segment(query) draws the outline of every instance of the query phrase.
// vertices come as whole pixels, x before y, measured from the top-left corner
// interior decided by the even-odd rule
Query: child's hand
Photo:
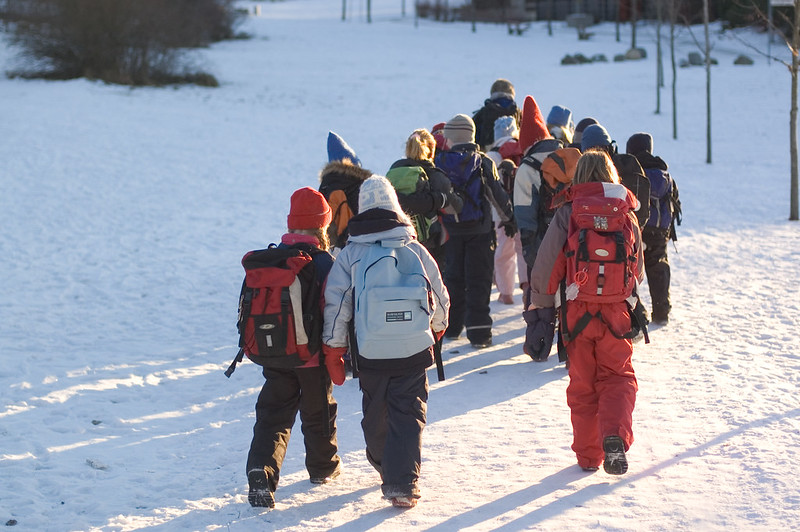
[[[342,385],[345,380],[345,367],[343,357],[347,351],[347,347],[333,347],[323,344],[322,350],[323,349],[325,364],[332,382],[337,385]]]

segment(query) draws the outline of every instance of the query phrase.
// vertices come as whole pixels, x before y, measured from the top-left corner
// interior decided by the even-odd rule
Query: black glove
[[[501,223],[499,227],[502,227],[505,233],[508,238],[513,238],[516,234],[518,230],[514,217],[508,221]]]
[[[523,348],[524,352],[530,356],[534,361],[543,362],[547,360],[553,342],[555,331],[555,308],[550,307],[548,308],[540,308],[523,312],[523,317],[527,324],[525,340]]]

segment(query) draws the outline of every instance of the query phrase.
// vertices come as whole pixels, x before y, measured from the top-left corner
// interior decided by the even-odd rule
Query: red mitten
[[[446,330],[442,330],[440,331],[432,331],[436,341],[440,341],[444,335],[445,331]]]
[[[347,354],[347,347],[331,347],[323,343],[323,351],[325,364],[332,382],[337,385],[342,385],[345,380],[345,367],[343,357],[346,352]]]

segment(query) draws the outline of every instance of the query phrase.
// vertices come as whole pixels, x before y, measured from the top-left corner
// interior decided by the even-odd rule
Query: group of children
[[[321,172],[319,191],[306,187],[292,194],[286,232],[277,248],[297,250],[315,266],[312,293],[297,316],[318,313],[321,321],[305,345],[320,345],[291,365],[254,356],[255,340],[242,341],[243,352],[263,365],[265,381],[256,405],[256,423],[247,463],[250,505],[273,508],[281,466],[296,415],[300,414],[306,449],[306,466],[312,483],[328,483],[342,472],[336,439],[336,406],[331,384],[343,385],[348,363],[360,380],[366,458],[380,475],[383,496],[399,507],[413,507],[420,496],[421,435],[426,422],[427,373],[444,338],[455,339],[464,331],[473,348],[492,346],[491,287],[497,285],[500,302],[512,305],[516,274],[524,293],[525,351],[535,361],[547,360],[557,331],[559,352],[567,360],[570,380],[567,392],[578,464],[583,470],[622,474],[627,470],[626,452],[633,441],[631,418],[638,386],[631,362],[634,335],[645,325],[636,321],[637,285],[648,276],[654,322],[667,324],[670,309],[667,241],[674,236],[674,220],[679,213],[677,189],[663,160],[653,155],[653,138],[644,132],[632,135],[621,158],[605,128],[590,117],[574,125],[570,110],[556,105],[545,119],[533,97],[527,95],[521,112],[515,104],[513,84],[501,78],[493,83],[488,101],[473,117],[461,113],[431,129],[417,129],[407,138],[405,156],[393,164],[384,178],[363,168],[353,149],[332,131],[328,138],[328,162]],[[240,333],[271,325],[245,327],[242,316],[246,299],[240,300]],[[295,311],[283,306],[283,321]]]

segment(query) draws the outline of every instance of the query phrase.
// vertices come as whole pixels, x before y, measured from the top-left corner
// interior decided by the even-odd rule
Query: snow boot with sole
[[[622,475],[627,471],[628,465],[624,449],[624,444],[622,438],[616,435],[604,437],[603,444],[603,448],[605,456],[603,466],[606,473],[613,475]]]

